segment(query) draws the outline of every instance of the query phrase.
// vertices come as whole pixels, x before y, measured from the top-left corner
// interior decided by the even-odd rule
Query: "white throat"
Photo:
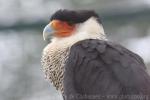
[[[52,43],[50,44],[58,44],[64,47],[70,47],[77,42],[82,40],[89,39],[95,39],[106,40],[106,38],[103,27],[101,24],[99,24],[97,20],[95,19],[97,18],[92,17],[90,18],[86,21],[85,22],[80,24],[76,26],[76,30],[74,31],[73,35],[69,36],[70,37],[60,38],[56,37],[52,39]]]
[[[97,22],[95,18],[91,18],[85,22],[81,24],[77,25],[76,29],[77,29],[73,34],[72,36],[63,38],[58,38],[56,37],[52,39],[52,42],[45,47],[43,52],[42,63],[43,69],[45,73],[46,77],[46,78],[51,80],[55,87],[63,92],[63,82],[62,84],[64,69],[64,65],[68,56],[70,48],[72,45],[79,41],[87,39],[97,39],[106,40],[106,38],[104,32],[103,26]]]

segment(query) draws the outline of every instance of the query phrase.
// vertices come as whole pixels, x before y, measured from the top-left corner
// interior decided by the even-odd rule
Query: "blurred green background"
[[[42,31],[46,24],[49,23],[49,20],[52,13],[59,9],[92,9],[96,11],[101,17],[104,27],[105,31],[107,34],[110,40],[121,44],[140,55],[144,60],[147,66],[150,70],[150,8],[150,0],[0,0],[0,100],[62,100],[61,95],[44,79],[44,75],[41,69],[40,61],[42,49],[46,46],[47,43],[43,41],[42,36]]]

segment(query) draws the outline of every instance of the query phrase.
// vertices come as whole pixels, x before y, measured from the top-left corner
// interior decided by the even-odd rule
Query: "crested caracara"
[[[46,78],[51,81],[51,82],[56,88],[56,89],[61,91],[65,100],[150,100],[150,77],[147,72],[145,65],[141,57],[129,50],[118,44],[108,41],[102,25],[102,24],[98,15],[94,11],[88,10],[73,11],[71,10],[58,10],[51,16],[50,23],[44,28],[43,35],[44,40],[52,41],[44,48],[42,56],[42,66],[45,73]]]

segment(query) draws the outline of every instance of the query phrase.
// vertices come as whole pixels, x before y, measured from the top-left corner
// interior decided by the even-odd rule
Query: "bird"
[[[43,50],[41,60],[43,70],[45,74],[46,79],[52,83],[56,89],[62,93],[64,100],[150,100],[150,77],[147,71],[147,69],[142,58],[137,54],[129,50],[118,43],[108,40],[103,27],[102,22],[98,14],[93,10],[75,10],[61,9],[53,13],[50,19],[50,22],[45,27],[43,31],[43,39],[50,42],[47,45]]]

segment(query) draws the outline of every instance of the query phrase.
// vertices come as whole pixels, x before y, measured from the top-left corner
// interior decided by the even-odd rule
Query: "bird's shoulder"
[[[79,59],[80,57],[85,58],[83,57],[91,59],[93,58],[94,59],[99,59],[103,60],[106,64],[111,64],[115,62],[119,63],[124,67],[129,67],[129,63],[131,65],[133,63],[137,63],[143,65],[144,65],[144,61],[143,60],[140,56],[124,47],[119,44],[117,44],[113,42],[105,40],[93,39],[85,39],[87,40],[83,40],[78,42],[71,47],[70,52],[70,53],[74,53],[79,55]]]
[[[75,76],[79,77],[78,74],[81,73],[79,74],[84,74],[92,71],[92,75],[96,74],[97,73],[101,73],[98,71],[103,71],[106,75],[110,76],[111,75],[117,80],[121,83],[127,86],[132,86],[137,84],[141,80],[138,78],[143,77],[143,78],[145,77],[144,74],[146,74],[145,65],[142,58],[136,54],[122,46],[118,44],[108,41],[101,40],[95,39],[88,39],[79,42],[72,46],[70,53],[70,56],[68,62],[70,62],[71,65],[77,75]],[[134,81],[131,82],[129,81],[130,79]],[[140,73],[143,75],[139,76],[139,74]],[[73,66],[74,66],[75,66],[74,69]],[[85,70],[86,68],[86,72]]]
[[[136,91],[136,88],[138,92],[141,91],[145,91],[145,90],[144,89],[149,87],[150,79],[150,78],[145,69],[145,66],[141,57],[129,50],[120,45],[108,41],[93,39],[88,39],[79,42],[75,44],[71,47],[69,56],[67,62],[65,66],[64,85],[67,94],[68,93],[75,92],[76,90],[81,92],[82,93],[95,93],[113,94],[122,93],[122,88],[124,88],[128,90],[125,91]],[[103,90],[109,90],[104,92]],[[150,91],[147,89],[146,91]],[[73,89],[71,88],[74,87]]]

